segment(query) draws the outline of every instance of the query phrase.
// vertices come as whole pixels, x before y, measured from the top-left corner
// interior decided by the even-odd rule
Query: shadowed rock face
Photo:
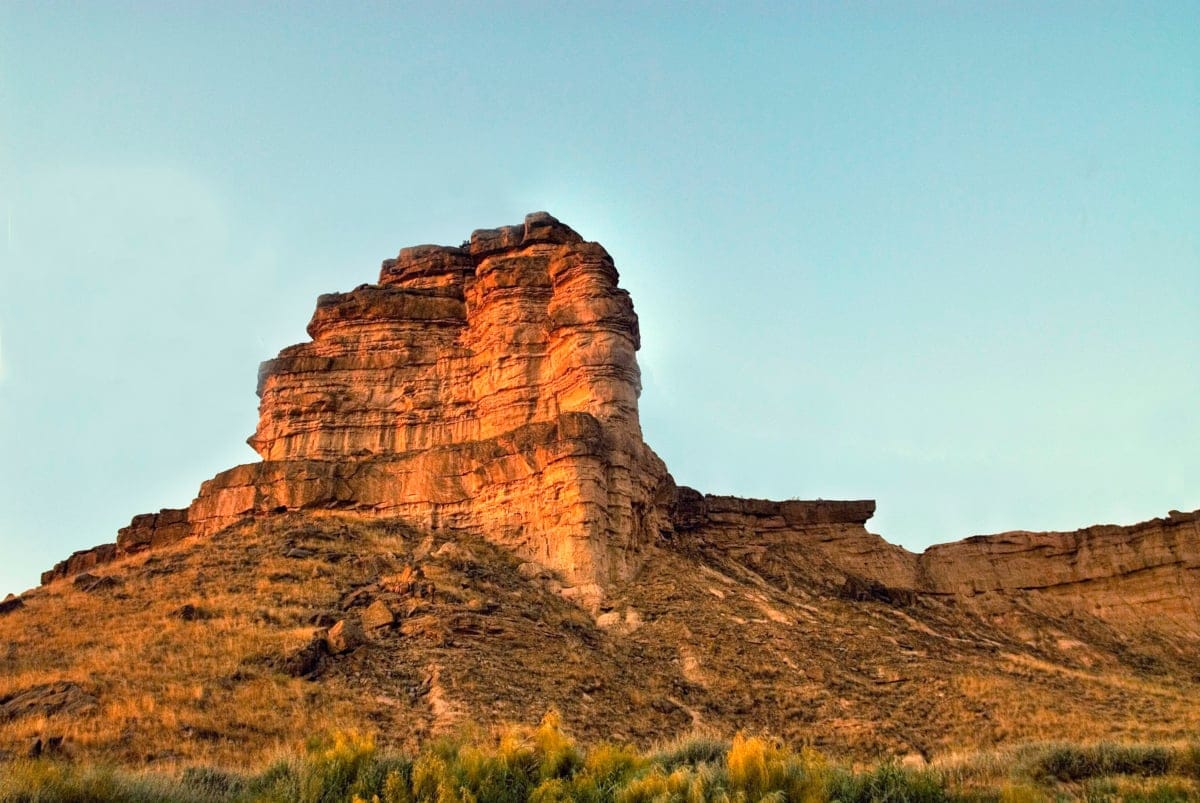
[[[697,547],[756,566],[771,554],[798,557],[853,598],[909,599],[913,594],[952,596],[992,612],[1019,604],[1067,607],[1125,625],[1200,635],[1200,525],[1196,514],[1178,514],[1131,527],[1095,527],[1073,533],[1008,533],[933,547],[919,557],[866,531],[865,524],[875,510],[873,501],[770,501],[706,495],[676,485],[658,456],[644,443],[638,417],[640,335],[633,305],[607,252],[546,213],[534,213],[522,225],[476,231],[461,247],[417,245],[384,262],[377,284],[321,296],[307,329],[312,341],[286,348],[259,370],[260,420],[249,442],[263,461],[230,469],[205,482],[191,507],[135,517],[114,543],[77,553],[44,574],[43,583],[188,536],[208,536],[251,516],[301,510],[399,518],[425,530],[474,533],[562,574],[572,597],[593,604],[611,587],[633,576],[652,547]]]

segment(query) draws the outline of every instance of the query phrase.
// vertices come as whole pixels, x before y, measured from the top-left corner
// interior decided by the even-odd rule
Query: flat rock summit
[[[873,500],[774,501],[709,495],[679,485],[644,439],[639,420],[639,322],[609,253],[541,211],[519,225],[474,231],[460,246],[416,245],[383,262],[377,283],[319,297],[305,341],[261,364],[259,423],[249,442],[262,460],[228,469],[204,483],[190,507],[137,516],[111,543],[76,553],[43,574],[41,587],[0,605],[0,743],[56,735],[122,761],[237,756],[328,721],[395,726],[413,740],[468,718],[485,723],[535,718],[552,705],[585,737],[648,740],[699,727],[726,731],[751,726],[856,751],[930,754],[957,743],[1000,743],[1091,721],[1094,733],[1162,736],[1195,721],[1200,665],[1200,510],[1132,525],[978,536],[912,553],[867,531]],[[212,711],[217,700],[232,712],[252,692],[295,714],[292,722],[264,713],[255,726]],[[148,748],[147,710],[172,710],[179,736],[170,748]],[[188,670],[167,652],[196,638],[224,643],[195,648]],[[1158,712],[1155,721],[1132,722],[1137,707]],[[936,712],[954,716],[955,727],[936,725]],[[607,728],[597,711],[620,712]]]

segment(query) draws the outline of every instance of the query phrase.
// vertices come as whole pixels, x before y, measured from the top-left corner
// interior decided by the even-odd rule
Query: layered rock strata
[[[52,580],[96,559],[128,554],[188,535],[208,536],[248,516],[299,509],[356,511],[364,515],[399,517],[425,529],[473,531],[560,572],[569,583],[589,594],[632,573],[643,550],[671,528],[668,510],[676,489],[663,463],[643,441],[638,418],[640,333],[633,305],[607,252],[545,213],[529,215],[523,225],[476,231],[460,248],[430,245],[407,248],[383,264],[378,283],[320,297],[307,331],[313,340],[286,349],[259,370],[260,422],[249,442],[263,460],[237,467],[208,480],[187,512],[171,511],[136,518],[115,545],[83,552],[46,574]]]
[[[259,380],[260,422],[250,441],[264,462],[227,471],[205,484],[188,514],[193,533],[210,534],[249,514],[289,509],[332,507],[403,518],[424,528],[474,531],[561,572],[575,586],[603,585],[625,576],[637,565],[639,553],[670,526],[664,510],[675,489],[662,461],[644,444],[638,420],[639,371],[635,356],[640,340],[636,314],[608,253],[547,214],[528,215],[524,225],[476,231],[462,247],[417,246],[383,263],[378,284],[321,297],[308,328],[312,341],[285,349],[262,367]]]
[[[680,487],[672,517],[677,538],[695,542],[708,549],[727,554],[749,564],[759,563],[767,553],[783,551],[803,554],[805,560],[820,564],[821,568],[839,576],[826,578],[835,585],[848,577],[861,578],[894,588],[915,589],[917,585],[917,556],[868,532],[865,525],[876,509],[874,500],[840,501],[776,501],[701,494],[693,488]]]
[[[41,583],[45,584],[55,580],[73,576],[120,558],[153,548],[158,548],[182,539],[193,533],[188,518],[188,509],[162,509],[159,513],[136,515],[129,525],[120,529],[115,543],[107,543],[85,550],[78,551],[41,574]]]
[[[1016,595],[1028,602],[1088,614],[1128,627],[1150,627],[1200,637],[1200,511],[1185,513],[1173,511],[1165,518],[1158,518],[1130,526],[1101,525],[1070,532],[1009,532],[932,546],[919,557],[919,588],[927,592],[973,599],[993,608],[1004,608]]]
[[[753,563],[770,554],[808,562],[833,583],[887,591],[874,596],[947,595],[1003,607],[1017,598],[1077,608],[1126,625],[1166,622],[1175,632],[1200,632],[1200,536],[1196,514],[1178,514],[1131,527],[1095,527],[1073,533],[1008,533],[942,545],[917,556],[866,531],[874,501],[772,501],[708,495],[676,486],[663,463],[643,441],[638,415],[640,333],[633,305],[607,252],[546,213],[534,213],[522,225],[476,231],[459,247],[428,245],[407,248],[383,263],[377,284],[321,296],[308,328],[311,341],[286,348],[259,370],[260,420],[249,442],[263,460],[231,469],[204,483],[190,508],[138,516],[109,544],[76,553],[43,575],[43,583],[188,536],[208,536],[247,517],[297,510],[401,518],[422,529],[473,532],[558,572],[581,599],[596,599],[605,588],[631,577],[653,545],[697,545]]]

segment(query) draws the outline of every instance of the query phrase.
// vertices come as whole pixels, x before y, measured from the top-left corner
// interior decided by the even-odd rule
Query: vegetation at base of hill
[[[1032,745],[935,764],[932,768],[912,769],[889,761],[864,770],[837,766],[809,747],[794,751],[765,738],[738,736],[731,742],[697,736],[647,753],[609,744],[584,750],[563,732],[553,712],[535,729],[512,729],[496,740],[444,740],[431,744],[414,758],[381,755],[372,738],[345,732],[311,742],[305,755],[281,759],[255,774],[195,766],[172,775],[107,768],[50,759],[19,761],[0,766],[0,801],[71,801],[326,803],[515,803],[519,801],[611,803],[767,803],[840,801],[844,803],[937,803],[955,801],[1010,803],[1065,800],[1165,802],[1200,800],[1200,746]]]

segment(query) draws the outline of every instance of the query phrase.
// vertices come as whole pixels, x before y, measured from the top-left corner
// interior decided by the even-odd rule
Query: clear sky
[[[643,431],[679,481],[706,491],[781,498],[877,498],[871,529],[910,548],[1005,529],[1071,529],[1099,522],[1130,523],[1200,503],[1200,3],[658,4],[312,4],[288,13],[278,4],[61,4],[0,2],[0,592],[23,589],[69,552],[112,539],[133,514],[188,504],[205,478],[256,456],[243,442],[256,423],[256,366],[303,334],[317,295],[375,280],[379,262],[410,243],[462,241],[472,229],[518,222],[527,211],[546,209],[610,250],[643,322]]]

